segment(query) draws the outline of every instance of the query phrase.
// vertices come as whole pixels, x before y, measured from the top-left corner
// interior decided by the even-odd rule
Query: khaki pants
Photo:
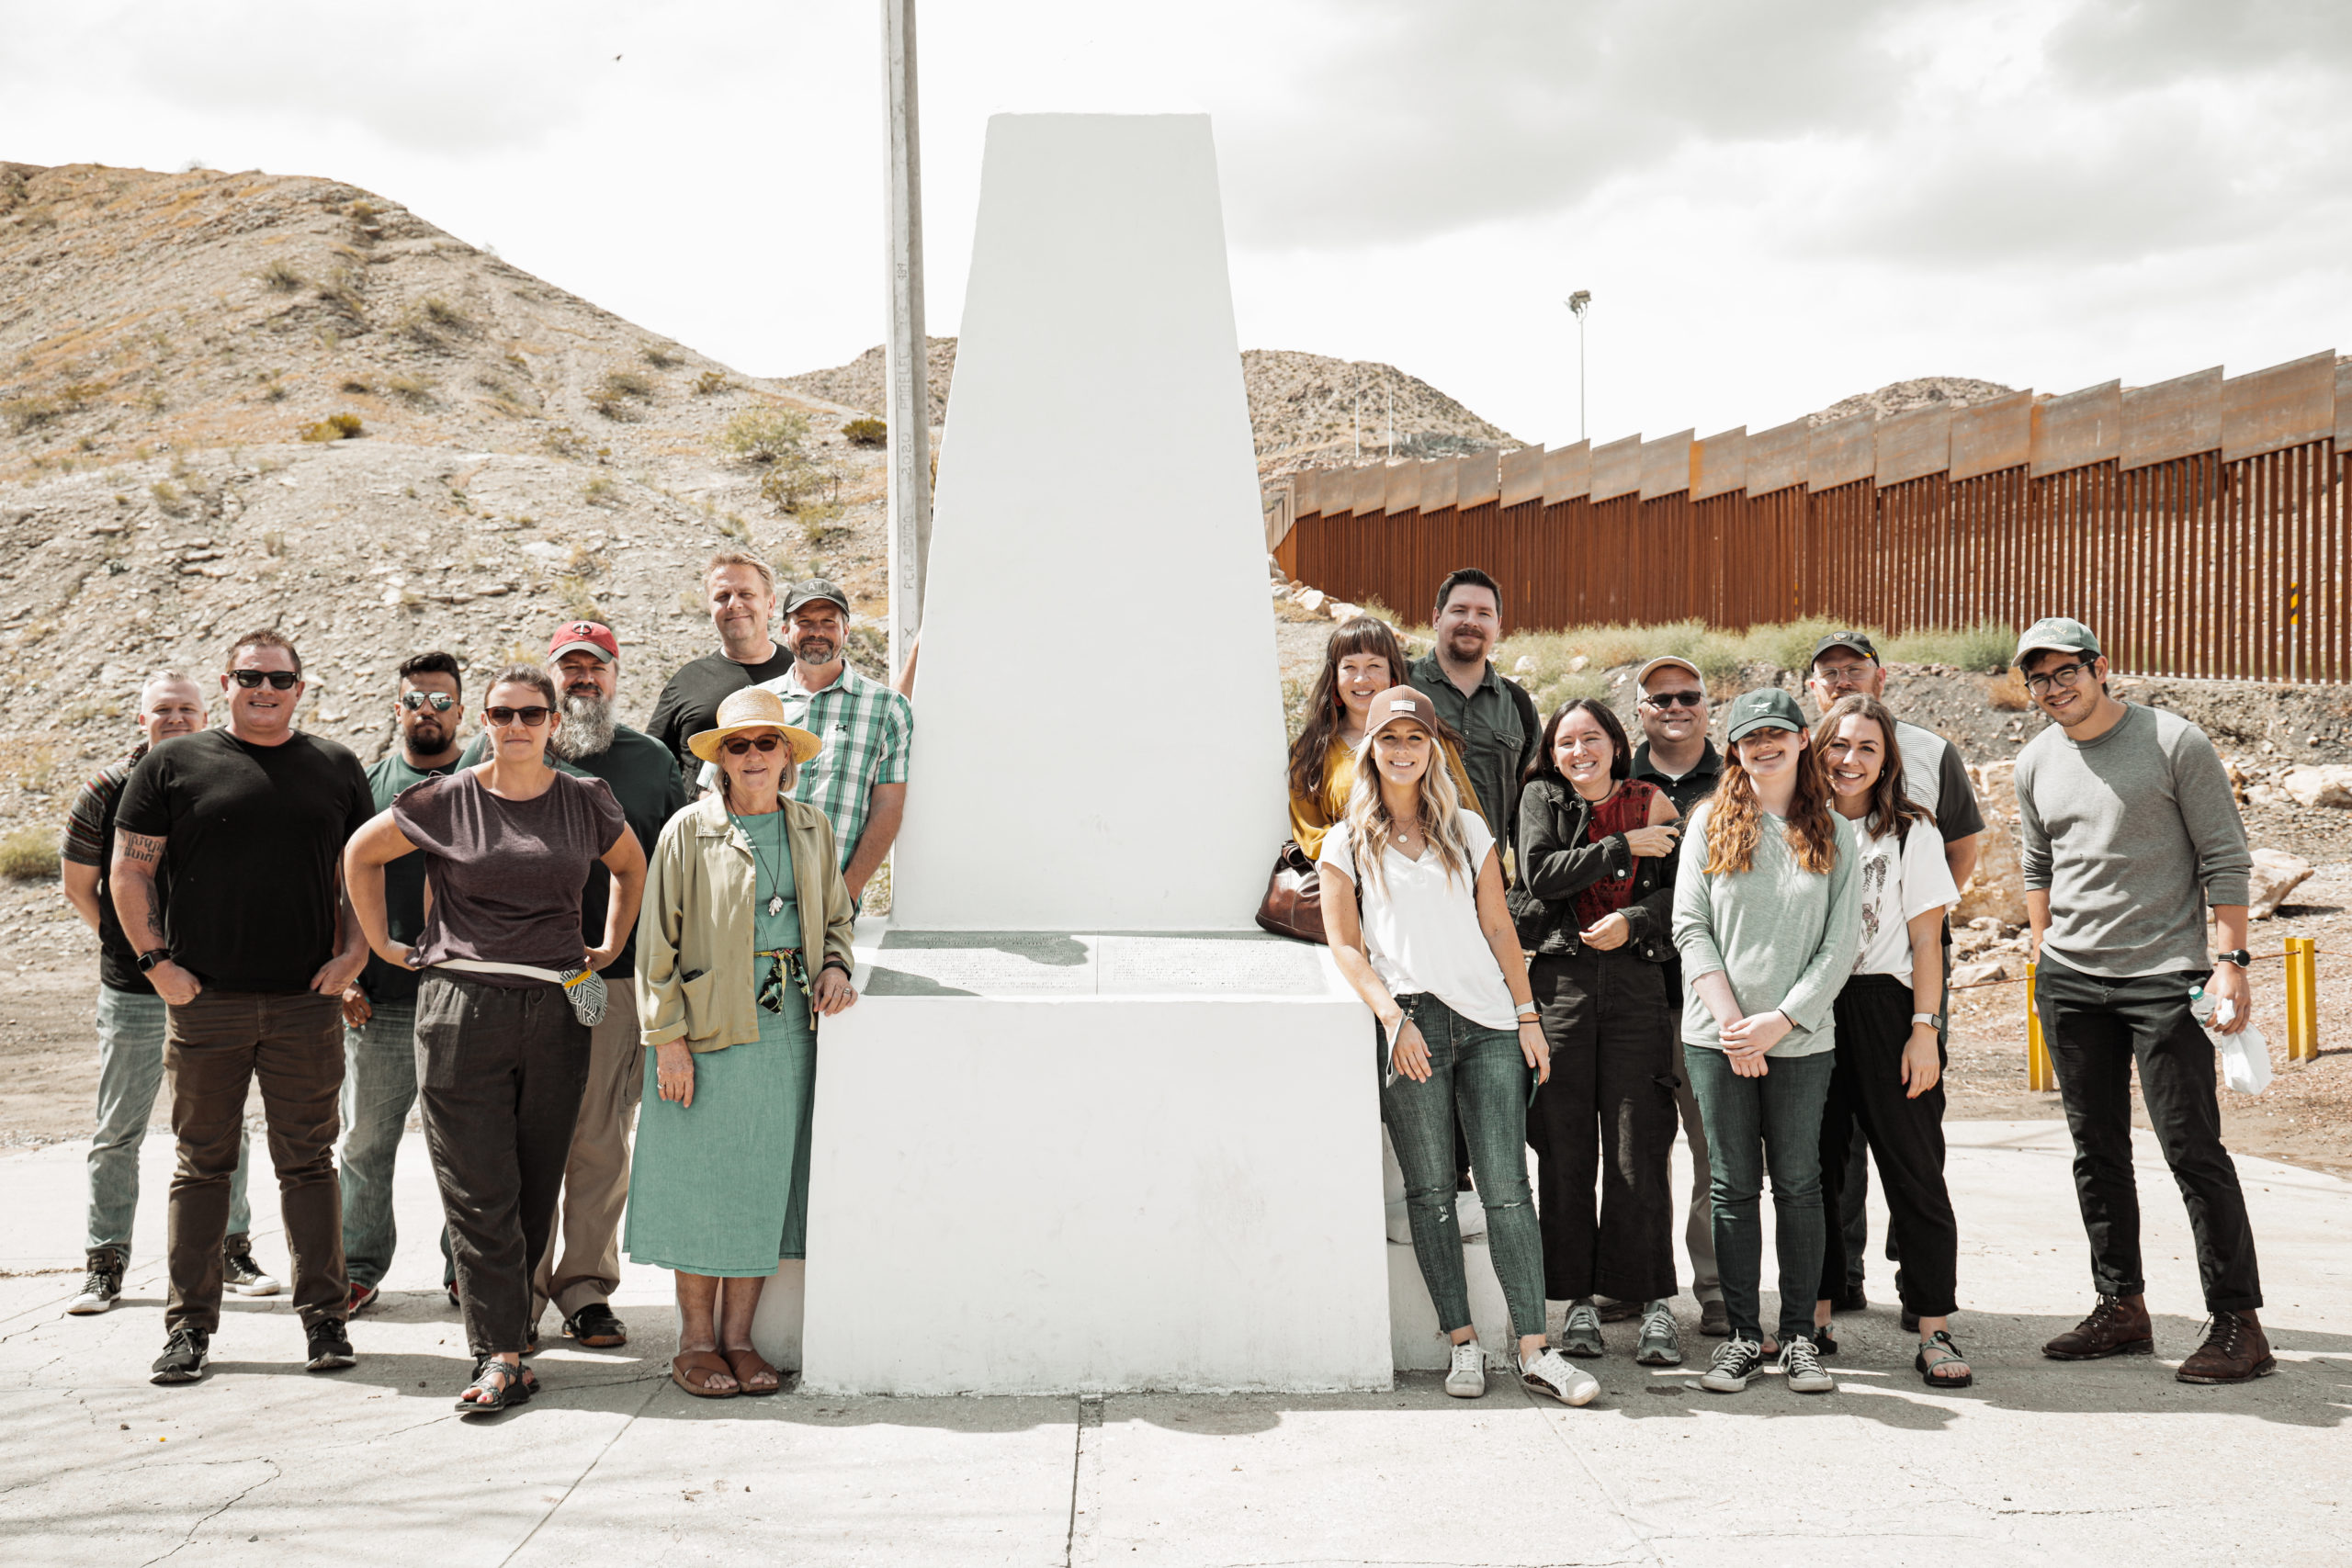
[[[532,1321],[537,1322],[550,1299],[566,1318],[589,1305],[607,1303],[620,1282],[619,1232],[626,1208],[630,1173],[629,1136],[642,1090],[639,1022],[632,979],[608,980],[606,1012],[592,1032],[588,1076],[563,1179],[555,1237],[533,1279]]]

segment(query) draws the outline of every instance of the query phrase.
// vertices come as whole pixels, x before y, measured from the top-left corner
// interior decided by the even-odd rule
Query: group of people
[[[1527,1389],[1577,1406],[1600,1387],[1577,1361],[1605,1355],[1604,1322],[1634,1318],[1637,1363],[1680,1366],[1669,1158],[1678,1124],[1687,1132],[1694,1179],[1685,1235],[1703,1333],[1720,1338],[1701,1386],[1737,1393],[1770,1361],[1796,1393],[1834,1391],[1835,1313],[1862,1308],[1864,1151],[1879,1168],[1914,1371],[1931,1390],[1968,1388],[1975,1375],[1956,1338],[1958,1229],[1943,1171],[1950,911],[1973,874],[1984,823],[1958,749],[1885,705],[1886,672],[1868,635],[1843,631],[1819,639],[1804,682],[1815,712],[1777,685],[1736,694],[1716,747],[1702,671],[1671,654],[1648,660],[1632,676],[1640,746],[1605,701],[1579,697],[1540,719],[1530,697],[1494,668],[1503,594],[1485,571],[1459,570],[1437,590],[1431,653],[1411,661],[1391,627],[1366,616],[1337,627],[1288,762],[1293,836],[1319,874],[1317,904],[1339,967],[1376,1018],[1382,1109],[1419,1265],[1453,1350],[1446,1391],[1475,1398],[1487,1386],[1460,1243],[1483,1224]],[[2245,1200],[2220,1134],[2213,1049],[2198,1013],[2211,997],[2215,1029],[2242,1030],[2249,1014],[2246,839],[2218,754],[2194,724],[2111,694],[2109,665],[2089,627],[2052,616],[2023,633],[2013,660],[2050,728],[2023,748],[2015,773],[2038,1010],[2071,1130],[2097,1305],[2043,1351],[2062,1361],[2152,1352],[2130,1144],[2132,1069],[2193,1225],[2210,1326],[2176,1374],[2188,1383],[2240,1383],[2273,1371]],[[1760,1199],[1769,1174],[1779,1276],[1776,1322],[1762,1322]],[[1555,1342],[1546,1303],[1566,1305]]]
[[[166,1066],[177,1157],[169,1198],[166,1338],[153,1381],[184,1384],[204,1376],[224,1290],[275,1293],[248,1241],[243,1107],[259,1085],[310,1371],[354,1365],[347,1321],[375,1303],[395,1251],[391,1177],[407,1115],[419,1111],[443,1210],[443,1284],[462,1314],[474,1367],[457,1408],[485,1416],[530,1399],[537,1378],[525,1361],[550,1301],[575,1343],[616,1348],[628,1334],[611,1306],[621,1255],[673,1270],[684,1326],[673,1379],[701,1398],[775,1393],[781,1377],[751,1343],[762,1282],[803,1254],[816,1036],[820,1020],[854,1004],[850,936],[860,893],[887,855],[902,808],[913,730],[910,697],[848,665],[848,596],[822,579],[790,584],[782,602],[770,567],[747,552],[720,551],[703,576],[719,649],[671,677],[648,735],[617,721],[621,639],[594,621],[560,626],[541,664],[509,664],[489,676],[466,739],[465,665],[448,651],[420,651],[399,665],[392,750],[373,768],[293,722],[305,689],[298,649],[274,629],[237,638],[220,680],[227,721],[210,727],[200,683],[167,671],[141,692],[140,746],[83,789],[65,829],[63,890],[101,941],[99,1133],[91,1151],[87,1274],[69,1313],[107,1312],[122,1293],[136,1201],[138,1148]]]

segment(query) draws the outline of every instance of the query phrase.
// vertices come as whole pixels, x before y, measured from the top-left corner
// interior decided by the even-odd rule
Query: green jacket
[[[644,1045],[653,1046],[682,1039],[697,1054],[758,1040],[761,1030],[753,972],[756,852],[715,794],[676,813],[664,827],[650,858],[637,933],[636,988]],[[852,966],[854,909],[838,865],[831,825],[817,808],[787,798],[783,802],[805,957],[812,978],[830,959]]]

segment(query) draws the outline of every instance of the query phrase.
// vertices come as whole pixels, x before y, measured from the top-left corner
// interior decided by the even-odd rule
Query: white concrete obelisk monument
[[[1251,919],[1285,826],[1283,728],[1253,452],[1232,315],[1213,144],[1206,117],[1029,115],[990,120],[959,352],[940,464],[907,819],[894,855],[894,911],[887,931],[861,931],[860,1005],[823,1026],[813,1141],[803,1379],[810,1390],[918,1394],[1148,1388],[1332,1389],[1388,1387],[1391,1365],[1374,1028],[1321,949],[1258,933]]]

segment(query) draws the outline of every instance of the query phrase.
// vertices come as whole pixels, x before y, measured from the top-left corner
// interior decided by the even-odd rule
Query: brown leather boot
[[[2066,1360],[2100,1359],[2119,1355],[2149,1355],[2154,1353],[2152,1325],[2143,1303],[2128,1309],[2120,1298],[2101,1295],[2094,1311],[2073,1329],[2053,1337],[2042,1347],[2045,1357]]]
[[[2189,1383],[2222,1384],[2247,1382],[2276,1371],[2276,1362],[2263,1331],[2256,1323],[2234,1312],[2222,1311],[2214,1313],[2206,1342],[2182,1364],[2176,1374],[2177,1381]]]

